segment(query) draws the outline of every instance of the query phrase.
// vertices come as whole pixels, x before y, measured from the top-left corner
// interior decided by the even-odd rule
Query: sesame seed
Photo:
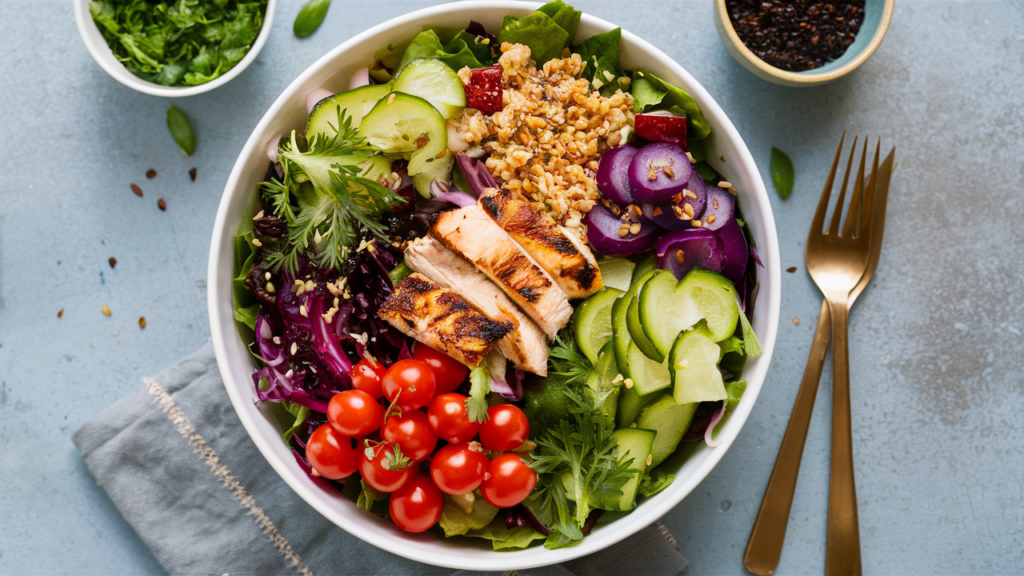
[[[716,216],[713,214],[711,214],[706,217],[706,223],[708,224],[712,224],[716,221]]]
[[[632,388],[634,384],[632,379],[630,378],[625,378],[623,382],[625,387],[628,389]]]
[[[111,311],[108,306],[104,305],[105,306],[102,306],[101,310],[103,314],[109,317],[112,315]]]
[[[134,194],[139,197],[143,197],[143,192],[139,186],[133,183],[130,187]]]
[[[656,180],[657,177],[655,172],[653,171],[655,170],[650,170],[649,173],[649,180],[652,181]]]
[[[147,323],[145,317],[140,317],[138,323],[139,321],[139,326],[144,329],[145,328]]]
[[[696,161],[690,152],[685,152],[686,155],[691,164],[695,164],[697,162]]]
[[[318,229],[315,232],[314,238],[314,242],[317,246],[321,243],[322,239],[322,237]]]
[[[273,283],[271,282],[267,282],[265,288],[267,292],[272,294],[275,293],[276,289]]]
[[[673,206],[672,209],[678,219],[687,219],[687,218],[683,212],[683,210],[678,206]]]
[[[396,96],[395,92],[394,94],[393,92],[389,97],[386,104],[390,106],[393,102]]]
[[[191,181],[193,181],[193,183],[196,179],[197,169],[194,167],[188,171]]]
[[[677,261],[680,265],[684,263],[684,251],[682,250],[677,250],[676,257]]]
[[[694,210],[691,204],[686,202],[683,206],[683,210],[688,217],[692,219],[694,216]]]
[[[63,314],[64,310],[64,308],[62,308],[58,311],[57,316],[59,318],[61,318]]]
[[[272,339],[273,343],[277,345],[280,345],[281,343],[281,338],[278,336],[274,336]]]
[[[253,221],[257,221],[264,217],[264,210],[261,210],[253,217]]]
[[[646,465],[650,465],[652,463],[653,459],[653,454],[648,454],[646,461]]]
[[[618,384],[618,383],[623,381],[624,379],[623,375],[618,373],[612,381],[613,384]]]
[[[629,228],[629,232],[634,235],[639,233],[641,229],[641,224],[639,223],[633,223]]]
[[[795,325],[799,325],[799,318],[794,318],[793,320],[793,324]]]
[[[113,269],[116,265],[117,261],[115,257],[109,257],[108,262],[109,266]]]
[[[254,245],[258,247],[262,247],[262,242],[257,238],[253,238],[252,243]]]
[[[308,312],[306,307],[303,303],[303,305],[300,305],[300,307],[299,311],[301,316],[309,318],[308,317]]]
[[[672,203],[677,204],[681,203],[683,198],[683,192],[681,192],[674,195],[673,195],[671,199]]]
[[[294,356],[297,352],[297,343],[293,342],[291,345],[290,350],[290,354]]]
[[[691,225],[696,228],[700,228],[704,225],[703,224],[700,220],[692,220]]]
[[[671,178],[675,178],[675,175],[670,166],[665,166],[663,169],[664,173]]]
[[[697,195],[693,192],[687,189],[684,192],[686,196],[692,199],[696,199]]]
[[[285,374],[285,377],[290,379],[291,378],[294,376],[294,371],[293,369],[289,369]]]
[[[312,291],[316,288],[316,284],[311,280],[307,280],[305,284],[305,288],[307,292],[311,292]]]
[[[624,227],[620,228],[618,232],[618,237],[622,238],[626,237],[628,235],[629,231],[628,227],[624,226]]]
[[[159,198],[157,203],[158,207],[161,211],[166,211],[167,206],[165,201],[163,198]]]
[[[611,204],[609,208],[613,215],[618,216],[621,214],[621,209],[615,204]]]
[[[719,158],[723,163],[726,162],[724,155],[720,155]]]
[[[794,273],[797,271],[797,267],[793,266],[794,267],[790,267],[785,270],[789,273]]]
[[[157,176],[157,173],[155,169],[148,169],[145,175],[147,179],[151,179]]]
[[[311,471],[310,474],[315,477],[320,477],[321,475],[319,471],[314,467],[311,467]]]
[[[660,206],[659,207],[655,207],[652,213],[653,216],[659,216],[663,214],[663,210]]]
[[[265,280],[271,280],[272,276],[270,272],[265,272],[264,276]]]
[[[732,184],[726,181],[722,181],[717,184],[718,187],[723,188],[731,188]]]

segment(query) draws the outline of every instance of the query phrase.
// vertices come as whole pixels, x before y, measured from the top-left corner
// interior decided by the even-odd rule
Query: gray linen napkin
[[[251,441],[236,416],[222,384],[211,344],[154,378],[144,378],[145,389],[115,403],[74,433],[73,441],[93,476],[170,574],[311,574],[444,574],[452,571],[411,561],[383,551],[343,531],[313,510],[279,478]],[[664,526],[656,523],[614,547],[562,565],[521,572],[525,574],[571,575],[640,574],[675,576],[688,567],[677,544]]]

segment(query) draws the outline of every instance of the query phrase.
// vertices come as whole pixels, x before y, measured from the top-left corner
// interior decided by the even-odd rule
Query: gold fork
[[[829,343],[830,319],[828,300],[822,303],[811,351],[787,430],[758,515],[752,531],[743,563],[752,573],[766,576],[772,574],[777,566],[780,558],[804,445],[827,347]],[[847,236],[856,217],[861,216],[860,226],[865,226],[870,246],[866,269],[847,298],[847,311],[872,278],[879,258],[889,183],[895,149],[891,151],[879,171],[878,166],[878,147],[876,146],[872,172],[864,194],[863,177],[863,156],[851,204],[854,220],[849,217],[843,235]],[[815,230],[820,232],[845,138],[844,133],[836,153],[811,234],[815,237]],[[833,221],[837,228],[856,144],[855,140],[845,175],[840,199]],[[854,497],[853,502],[854,521],[856,512]]]

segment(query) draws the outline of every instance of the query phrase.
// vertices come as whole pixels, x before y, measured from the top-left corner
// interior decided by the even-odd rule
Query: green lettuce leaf
[[[510,529],[506,526],[505,517],[497,517],[485,527],[466,532],[464,536],[483,538],[492,541],[492,546],[495,551],[524,548],[530,545],[533,541],[545,539],[544,535],[529,526],[514,527]]]
[[[439,522],[447,537],[463,535],[472,530],[479,530],[488,526],[497,516],[499,509],[488,503],[480,494],[479,489],[475,493],[472,513],[468,514],[454,501],[454,496],[444,494],[444,506],[441,518]]]
[[[520,19],[509,15],[505,17],[497,37],[499,44],[506,42],[523,44],[531,48],[531,58],[540,66],[552,59],[560,56],[563,48],[567,45],[570,39],[568,33],[545,13],[538,11]]]
[[[711,130],[710,124],[696,103],[688,93],[648,72],[636,71],[634,75],[632,85],[632,93],[634,97],[634,111],[638,113],[653,109],[662,110],[667,110],[677,115],[686,116],[689,121],[688,137],[697,140],[707,137]]]
[[[450,41],[447,46],[443,45],[436,32],[428,29],[418,34],[407,47],[399,63],[395,69],[395,76],[407,65],[414,60],[423,59],[435,59],[443,62],[453,69],[457,71],[464,67],[477,68],[484,67],[472,49],[470,49],[464,39],[457,36]]]
[[[621,86],[618,79],[624,75],[619,65],[621,40],[621,27],[610,31],[592,36],[573,49],[587,64],[583,71],[582,75],[592,82],[592,86],[600,90],[605,94],[612,93]]]
[[[369,486],[364,480],[360,480],[361,492],[356,503],[358,507],[362,508],[372,513],[379,514],[387,514],[388,510],[388,506],[389,494],[380,492]]]
[[[581,17],[582,11],[576,9],[560,0],[554,0],[543,5],[537,9],[537,12],[543,13],[550,17],[555,23],[567,33],[567,40],[563,48],[573,41],[576,35]]]
[[[646,497],[653,496],[668,487],[675,480],[675,475],[666,472],[659,467],[657,467],[645,473],[639,487],[639,493]]]

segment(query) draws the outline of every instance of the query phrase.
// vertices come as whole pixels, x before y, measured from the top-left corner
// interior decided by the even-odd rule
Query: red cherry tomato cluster
[[[409,532],[424,532],[439,521],[444,505],[443,493],[459,495],[480,489],[486,502],[505,509],[523,501],[534,488],[537,478],[531,467],[512,451],[529,439],[529,423],[523,411],[511,404],[492,406],[484,423],[470,421],[466,409],[466,396],[453,392],[468,376],[468,368],[445,354],[417,342],[412,349],[412,359],[401,360],[386,368],[371,359],[363,359],[349,371],[354,388],[336,394],[328,404],[328,422],[312,432],[305,453],[314,473],[330,480],[342,480],[357,472],[370,487],[390,495],[389,514],[398,527]],[[489,460],[486,452],[507,452]],[[438,450],[438,439],[445,442]]]

